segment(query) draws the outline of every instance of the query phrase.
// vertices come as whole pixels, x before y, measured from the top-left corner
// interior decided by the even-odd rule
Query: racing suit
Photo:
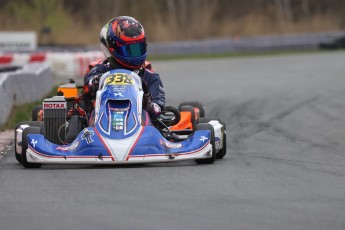
[[[160,111],[165,107],[165,94],[163,85],[161,80],[158,74],[143,66],[140,69],[130,70],[136,73],[141,77],[143,85],[144,94],[143,103],[143,107],[148,113],[151,119],[153,119],[160,115]],[[112,59],[108,58],[98,64],[96,64],[88,71],[84,77],[84,92],[82,96],[84,100],[91,102],[95,99],[96,95],[99,85],[99,79],[102,74],[111,70],[118,69],[129,69],[124,67]],[[158,104],[159,108],[156,108]]]

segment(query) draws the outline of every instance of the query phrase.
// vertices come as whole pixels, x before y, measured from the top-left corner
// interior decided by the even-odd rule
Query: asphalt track
[[[153,67],[160,73],[165,85],[169,105],[177,105],[180,101],[197,100],[204,102],[207,116],[218,116],[224,119],[227,125],[228,143],[228,156],[212,165],[197,165],[193,162],[183,162],[175,164],[152,164],[136,166],[97,167],[93,166],[45,166],[40,169],[25,169],[15,161],[13,149],[0,162],[0,229],[93,229],[173,229],[256,229],[269,230],[283,229],[290,230],[311,229],[315,230],[332,229],[345,229],[345,61],[345,52],[323,53],[229,59],[169,61],[155,62]]]

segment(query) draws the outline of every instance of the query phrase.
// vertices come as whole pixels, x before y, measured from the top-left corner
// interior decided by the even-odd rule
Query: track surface
[[[288,229],[345,229],[345,52],[231,59],[174,61],[154,63],[156,71],[160,73],[165,86],[169,104],[174,105],[187,100],[199,100],[205,102],[207,115],[222,117],[227,124],[228,144],[228,156],[212,165],[197,165],[193,162],[184,162],[176,164],[157,164],[123,167],[63,166],[46,166],[37,170],[24,169],[15,161],[13,149],[0,162],[0,229],[182,229]]]

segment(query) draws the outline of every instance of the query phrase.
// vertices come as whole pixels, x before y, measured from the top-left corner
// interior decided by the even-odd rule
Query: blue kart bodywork
[[[146,126],[141,129],[133,144],[126,146],[117,146],[121,149],[126,148],[123,154],[118,154],[122,151],[116,152],[111,151],[116,148],[116,145],[123,145],[122,141],[112,140],[106,140],[98,131],[95,127],[85,128],[71,144],[65,145],[56,145],[46,140],[42,134],[28,134],[28,140],[29,148],[26,153],[29,153],[28,161],[46,163],[50,161],[54,162],[87,163],[96,162],[120,163],[144,161],[165,161],[201,158],[199,154],[205,155],[211,149],[208,149],[210,131],[206,130],[196,131],[192,137],[184,141],[176,143],[167,141],[160,133],[157,129],[151,126]]]

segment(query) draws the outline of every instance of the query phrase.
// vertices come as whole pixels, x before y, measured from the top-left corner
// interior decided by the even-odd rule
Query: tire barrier
[[[14,71],[4,72],[0,72],[0,125],[6,122],[12,110],[13,106],[19,105],[40,100],[49,93],[54,83],[50,66],[46,63],[32,63],[21,66],[23,67],[14,68]]]
[[[10,53],[0,54],[0,67],[21,66],[30,63],[47,63],[51,68],[54,77],[59,78],[65,79],[74,78],[81,78],[85,73],[88,67],[89,63],[104,58],[103,52],[99,51],[70,52],[48,52],[20,53]]]

